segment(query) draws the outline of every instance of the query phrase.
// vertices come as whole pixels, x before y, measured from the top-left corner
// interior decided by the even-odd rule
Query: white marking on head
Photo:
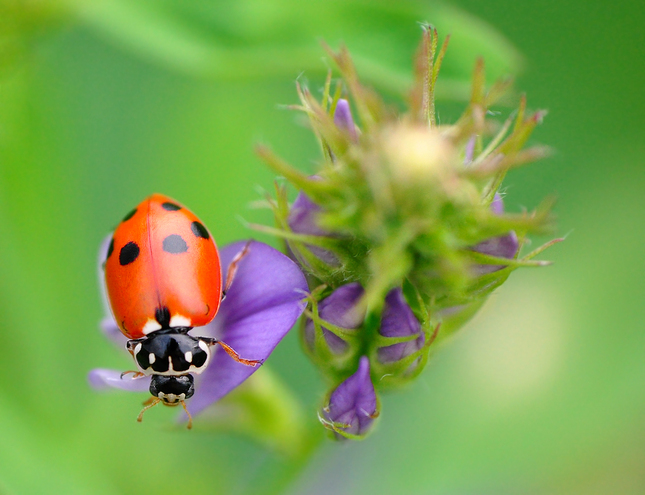
[[[142,329],[143,334],[146,335],[154,331],[161,329],[162,327],[157,321],[153,319],[149,319],[146,323]]]
[[[178,395],[170,393],[168,394],[164,394],[163,392],[159,392],[158,397],[163,400],[166,404],[175,405],[180,401],[185,400],[185,393],[182,393]]]
[[[149,361],[150,365],[154,364],[156,358],[155,354],[151,352],[149,355]]]
[[[191,320],[188,318],[182,315],[177,314],[173,316],[172,316],[170,320],[169,325],[171,328],[184,327],[190,327],[191,325]]]
[[[191,363],[193,358],[192,353],[191,351],[186,351],[185,354],[185,360],[189,363]]]

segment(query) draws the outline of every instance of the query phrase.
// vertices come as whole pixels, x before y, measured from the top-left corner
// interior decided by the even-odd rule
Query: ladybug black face
[[[208,344],[202,339],[187,335],[186,330],[181,331],[177,329],[167,329],[151,333],[146,338],[128,341],[127,346],[128,351],[133,355],[137,364],[145,374],[162,375],[169,376],[184,375],[188,373],[201,373],[206,367],[210,358],[210,350]]]
[[[152,395],[162,400],[165,405],[176,405],[189,398],[194,394],[194,381],[192,375],[169,376],[157,375],[153,375],[151,381],[149,390]]]

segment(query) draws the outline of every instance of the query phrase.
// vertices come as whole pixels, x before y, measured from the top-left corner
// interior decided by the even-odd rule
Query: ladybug
[[[194,374],[201,374],[208,365],[211,355],[211,347],[218,344],[235,360],[248,366],[257,366],[261,361],[243,359],[230,347],[217,339],[188,335],[193,327],[206,325],[213,320],[225,295],[233,280],[239,261],[249,252],[248,244],[233,260],[229,266],[226,284],[222,288],[222,274],[219,254],[215,243],[208,230],[195,214],[179,203],[162,194],[152,194],[124,217],[113,233],[104,265],[106,291],[114,317],[123,334],[129,339],[125,346],[134,359],[139,371],[128,371],[121,374],[134,373],[135,378],[151,375],[150,392],[152,396],[138,417],[139,422],[146,410],[160,403],[170,406],[182,405],[189,417],[188,428],[193,424],[184,402],[194,394]]]

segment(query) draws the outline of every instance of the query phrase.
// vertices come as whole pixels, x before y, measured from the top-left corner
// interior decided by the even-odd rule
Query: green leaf
[[[322,38],[334,47],[343,41],[351,50],[359,72],[366,81],[398,94],[404,94],[410,86],[409,59],[419,33],[418,21],[430,21],[442,31],[453,35],[450,49],[442,70],[443,80],[437,83],[438,97],[463,98],[467,95],[472,63],[479,54],[486,58],[489,71],[494,78],[509,72],[514,73],[520,69],[520,57],[507,41],[488,25],[453,7],[430,5],[420,1],[406,0],[393,4],[384,0],[365,3],[358,0],[316,0],[304,3],[293,0],[242,0],[235,2],[224,2],[164,0],[68,0],[69,5],[78,21],[107,39],[150,60],[173,69],[200,77],[237,80],[248,78],[285,77],[294,78],[303,71],[320,76],[327,72],[327,65],[320,60],[322,53],[319,42]]]

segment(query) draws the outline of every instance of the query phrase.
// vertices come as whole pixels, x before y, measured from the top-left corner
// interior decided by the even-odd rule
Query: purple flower
[[[320,236],[332,236],[329,232],[323,229],[319,226],[318,219],[319,215],[323,211],[321,207],[312,201],[305,193],[300,191],[290,210],[287,221],[290,228],[294,233],[307,235]],[[314,255],[330,266],[337,266],[340,264],[335,254],[328,250],[307,244],[307,247]]]
[[[392,290],[387,294],[381,320],[381,325],[378,332],[385,337],[402,337],[414,335],[419,335],[416,339],[405,342],[401,342],[388,346],[380,347],[377,352],[380,363],[390,363],[398,361],[407,357],[421,349],[425,343],[425,335],[419,322],[414,315],[411,309],[407,303],[400,288],[397,288]]]
[[[339,437],[353,438],[365,436],[370,430],[375,418],[379,415],[376,393],[370,375],[370,368],[369,359],[365,356],[361,356],[359,363],[358,370],[339,385],[330,395],[328,404],[323,408],[320,418],[322,423],[328,428],[335,432]]]
[[[504,211],[504,205],[503,200],[500,194],[496,193],[492,202],[490,205],[490,209],[494,214],[498,215],[502,215]]]
[[[332,237],[332,234],[319,226],[319,217],[323,210],[320,206],[312,201],[304,192],[300,191],[290,210],[287,221],[290,228],[294,233],[309,235]],[[346,99],[339,99],[336,105],[334,116],[334,122],[338,128],[348,133],[352,141],[356,142],[358,138],[356,127],[354,123],[349,104]],[[340,266],[339,261],[335,254],[325,249],[316,246],[308,245],[306,246],[314,255],[327,264],[331,266]],[[311,178],[317,178],[316,175]]]
[[[241,260],[234,280],[215,318],[209,325],[191,330],[191,335],[217,338],[232,347],[242,358],[264,361],[294,324],[305,308],[304,298],[307,290],[305,278],[296,264],[283,254],[263,243],[252,241],[247,255]],[[194,415],[202,411],[239,385],[258,369],[235,362],[221,347],[217,346],[207,369],[200,375],[195,376],[195,394],[187,403],[188,411]],[[91,385],[98,389],[110,387],[133,391],[145,391],[149,387],[150,377],[134,379],[127,375],[120,379],[121,370],[95,369],[89,372],[88,378]],[[225,246],[220,252],[224,280],[228,266],[233,258],[246,245],[244,241]],[[112,317],[103,320],[101,327],[108,337],[123,346],[127,340],[121,333]]]
[[[353,119],[349,103],[346,99],[339,99],[336,106],[334,114],[334,122],[339,129],[346,131],[349,135],[352,141],[356,142],[358,139],[356,128]]]
[[[510,259],[514,258],[519,248],[519,242],[516,233],[511,230],[508,234],[501,236],[491,238],[481,242],[474,246],[471,250],[487,255]],[[473,267],[474,276],[479,276],[495,272],[506,267],[506,265],[490,265],[478,264]],[[500,216],[504,211],[503,201],[500,195],[496,193],[493,201],[490,206],[491,211]]]
[[[474,156],[475,148],[477,140],[475,134],[466,142],[464,161],[464,165],[470,165],[472,162]]]
[[[356,329],[361,326],[365,317],[365,311],[358,306],[358,302],[365,292],[359,283],[350,283],[338,288],[330,295],[318,304],[318,314],[321,319],[333,325],[347,329]],[[343,339],[334,334],[323,326],[323,332],[324,338],[331,351],[336,354],[341,354],[347,349],[348,345]],[[314,342],[315,338],[315,329],[314,322],[308,318],[305,324],[305,340],[311,351],[315,350]]]

